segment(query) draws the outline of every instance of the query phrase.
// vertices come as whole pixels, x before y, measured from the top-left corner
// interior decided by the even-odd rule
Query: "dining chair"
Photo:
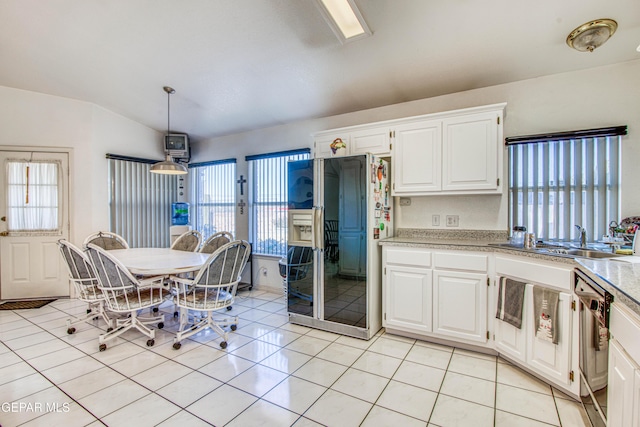
[[[235,240],[224,245],[216,250],[208,259],[193,279],[173,276],[169,279],[174,283],[175,291],[174,300],[180,311],[180,324],[174,340],[173,349],[180,349],[182,340],[209,328],[216,332],[223,339],[219,346],[223,349],[227,347],[228,333],[223,327],[229,326],[232,331],[236,330],[238,322],[238,316],[226,316],[214,319],[212,314],[217,311],[224,311],[233,304],[239,282],[251,251],[249,243],[242,240]],[[191,316],[194,324],[189,326],[190,311],[200,314]]]
[[[93,244],[101,248],[106,250],[125,249],[129,249],[129,246],[126,240],[121,236],[117,234],[112,232],[102,231],[97,231],[99,232],[93,233],[86,238],[83,243],[83,247],[87,247],[88,244]]]
[[[77,299],[88,304],[86,315],[75,319],[67,319],[67,333],[72,334],[77,331],[73,325],[90,320],[94,320],[101,316],[111,329],[114,320],[110,318],[104,308],[105,299],[103,293],[98,287],[97,279],[93,268],[89,260],[79,248],[66,240],[60,239],[57,243],[63,258],[68,269],[70,281],[73,283]]]
[[[144,279],[139,279],[132,275],[123,264],[105,250],[96,245],[90,243],[87,247],[86,252],[96,274],[98,285],[104,296],[107,309],[112,312],[127,314],[128,316],[121,319],[116,319],[115,329],[99,336],[99,350],[103,351],[107,349],[106,342],[119,336],[130,329],[134,328],[149,338],[146,343],[147,346],[154,346],[155,330],[145,326],[156,323],[159,330],[164,327],[164,315],[159,315],[147,317],[139,316],[138,312],[143,309],[157,307],[170,295],[169,289],[163,285],[166,276],[157,276]]]
[[[172,244],[170,248],[176,250],[191,252],[195,252],[199,247],[202,240],[202,236],[200,232],[196,230],[190,230],[177,237],[175,241]]]
[[[222,231],[214,234],[204,241],[204,242],[197,252],[203,253],[210,254],[216,251],[220,247],[234,240],[233,236],[230,232]]]
[[[338,260],[338,220],[325,220],[324,239],[325,237],[325,257],[329,259],[333,262]]]
[[[280,259],[279,264],[279,272],[283,280],[285,299],[289,294],[312,303],[313,298],[311,294],[303,292],[298,286],[298,282],[306,278],[309,270],[313,264],[313,251],[311,247],[291,246],[287,252],[287,256]]]

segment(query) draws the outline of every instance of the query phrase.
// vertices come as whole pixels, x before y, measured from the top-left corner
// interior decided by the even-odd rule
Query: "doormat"
[[[37,300],[9,301],[0,302],[0,310],[8,310],[29,309],[33,309],[40,308],[46,305],[51,302],[57,299],[39,299]]]

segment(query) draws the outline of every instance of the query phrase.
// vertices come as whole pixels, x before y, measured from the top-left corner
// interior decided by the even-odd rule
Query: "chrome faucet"
[[[580,248],[587,248],[587,232],[585,228],[578,225],[574,226],[579,230],[580,234],[579,238],[580,242]]]

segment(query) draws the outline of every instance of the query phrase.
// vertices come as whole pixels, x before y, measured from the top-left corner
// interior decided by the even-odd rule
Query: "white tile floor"
[[[86,305],[74,300],[59,300],[37,310],[0,311],[0,422],[2,426],[168,426],[370,426],[587,426],[581,405],[500,358],[386,334],[382,331],[369,342],[287,323],[284,303],[279,295],[253,291],[240,293],[231,313],[240,315],[239,329],[231,335],[226,351],[219,348],[220,339],[209,331],[183,341],[181,350],[172,349],[173,332],[177,326],[171,315],[173,307],[167,304],[165,329],[156,331],[156,345],[150,348],[145,346],[146,338],[132,330],[110,344],[106,352],[99,352],[97,337],[106,326],[102,322],[78,324],[76,334],[67,335],[65,323],[70,314],[85,312]]]

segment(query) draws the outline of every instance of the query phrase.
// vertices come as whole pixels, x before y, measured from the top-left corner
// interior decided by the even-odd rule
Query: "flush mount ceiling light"
[[[160,162],[156,163],[151,167],[150,171],[151,173],[172,175],[178,175],[187,174],[188,172],[185,166],[179,163],[173,161],[172,157],[168,153],[165,161]],[[170,87],[166,86],[162,88],[167,94],[168,99],[167,104],[167,115],[168,119],[167,130],[167,135],[170,135],[170,98],[171,94],[175,93],[175,90]]]
[[[569,46],[579,51],[585,52],[586,51],[591,52],[606,42],[615,32],[617,28],[617,22],[611,19],[598,19],[586,23],[573,30],[567,37],[566,42]]]
[[[354,0],[316,0],[316,3],[320,10],[324,18],[340,41],[344,43],[369,36],[371,32],[368,27],[356,5]]]

